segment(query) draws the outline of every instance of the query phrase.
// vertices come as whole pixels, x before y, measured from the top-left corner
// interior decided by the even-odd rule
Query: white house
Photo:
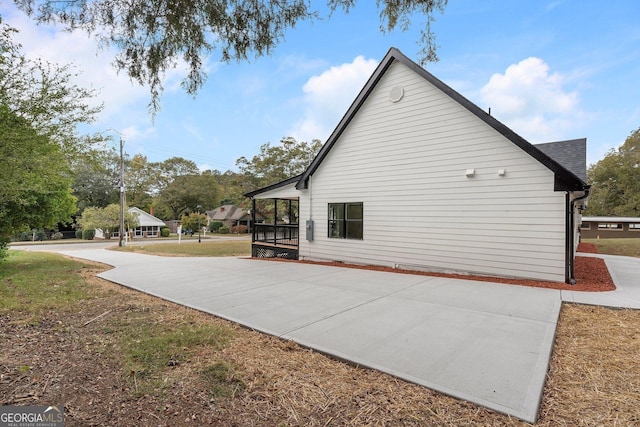
[[[159,237],[161,234],[160,230],[167,225],[162,220],[136,207],[128,207],[128,212],[136,216],[138,220],[138,224],[135,228],[131,229],[131,237]],[[115,230],[112,234],[112,237],[119,237],[119,230]]]
[[[253,256],[271,256],[389,266],[406,269],[418,269],[572,282],[579,214],[590,187],[585,183],[586,159],[586,139],[534,146],[415,63],[393,47],[386,55],[306,171],[299,176],[246,194],[256,204],[256,199],[272,199],[275,212],[271,224],[256,226],[253,235]],[[287,209],[287,216],[301,220],[286,224],[279,219]],[[552,158],[552,153],[570,153],[570,158]]]

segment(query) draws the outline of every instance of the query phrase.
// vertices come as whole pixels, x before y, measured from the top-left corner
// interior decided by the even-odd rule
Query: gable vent
[[[403,98],[404,94],[404,90],[402,87],[398,86],[394,86],[390,91],[389,96],[390,100],[395,103],[399,101]]]

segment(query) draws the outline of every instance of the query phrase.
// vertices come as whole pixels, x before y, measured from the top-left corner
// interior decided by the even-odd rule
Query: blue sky
[[[243,63],[218,63],[215,52],[208,61],[209,79],[194,100],[178,87],[185,70],[183,66],[167,74],[161,109],[154,122],[148,112],[149,90],[131,83],[125,75],[118,75],[111,65],[113,51],[101,50],[83,32],[63,33],[49,27],[37,26],[10,4],[0,4],[3,20],[21,31],[17,38],[27,55],[62,64],[74,63],[81,72],[77,84],[98,89],[105,108],[92,130],[116,129],[124,136],[126,153],[146,155],[149,161],[161,161],[177,155],[194,161],[202,169],[234,170],[236,158],[251,158],[265,142],[277,143],[283,137],[292,136],[299,140],[326,139],[391,45],[416,61],[419,50],[419,29],[425,19],[416,15],[408,32],[380,33],[380,22],[374,1],[361,1],[348,15],[338,12],[330,19],[301,24],[287,33],[286,40],[269,56]],[[621,144],[631,132],[640,126],[640,2],[636,0],[614,0],[608,2],[585,0],[515,1],[507,0],[450,0],[445,12],[431,25],[437,37],[439,62],[426,65],[426,69],[485,110],[491,107],[492,115],[532,143],[587,137],[589,164],[600,160],[608,150]]]

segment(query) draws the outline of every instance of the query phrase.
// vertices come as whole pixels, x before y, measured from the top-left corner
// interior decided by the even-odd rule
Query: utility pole
[[[125,230],[124,221],[124,210],[125,198],[124,175],[124,169],[123,146],[124,142],[120,136],[120,200],[120,214],[119,237],[119,247],[123,247],[123,238]]]

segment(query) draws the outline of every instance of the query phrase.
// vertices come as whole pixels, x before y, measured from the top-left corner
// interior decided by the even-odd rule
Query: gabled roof
[[[308,168],[300,177],[296,185],[296,189],[307,189],[309,177],[314,173],[338,140],[351,121],[357,113],[379,81],[394,61],[398,61],[411,69],[430,83],[439,89],[476,116],[548,168],[555,174],[555,191],[579,191],[585,188],[586,182],[574,173],[566,168],[543,151],[530,143],[440,80],[428,72],[403,54],[397,48],[391,48],[385,56],[339,123]],[[245,194],[250,197],[266,190],[261,189]],[[285,185],[285,181],[273,185]]]
[[[136,207],[130,207],[128,210],[129,213],[137,214],[140,227],[141,226],[164,226],[166,225],[163,221],[156,217]]]
[[[219,207],[206,213],[212,220],[217,220],[221,221],[228,220],[236,220],[243,216],[244,213],[243,210],[234,205],[228,204]]]
[[[246,217],[250,217],[250,214],[241,208],[237,206],[231,204],[227,204],[210,211],[205,212],[211,220],[219,221],[223,221],[228,220],[235,221],[240,220]],[[256,212],[257,216],[262,216],[262,215]]]
[[[537,144],[534,146],[542,151],[550,157],[555,160],[582,180],[586,182],[587,178],[586,169],[586,138]]]

